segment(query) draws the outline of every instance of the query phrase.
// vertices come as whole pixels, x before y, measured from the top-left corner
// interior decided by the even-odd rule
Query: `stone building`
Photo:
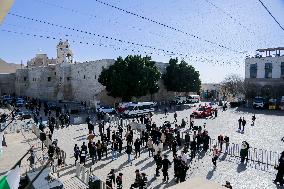
[[[49,100],[55,100],[86,101],[89,105],[93,106],[98,103],[112,105],[117,102],[121,102],[121,99],[108,96],[104,86],[101,85],[98,81],[99,76],[103,68],[106,68],[115,63],[115,59],[106,59],[81,63],[75,62],[73,64],[73,54],[71,50],[68,41],[60,42],[57,46],[57,55],[56,59],[50,59],[44,54],[36,55],[36,57],[29,61],[27,67],[16,71],[15,78],[15,89],[16,95],[34,97]],[[172,92],[168,92],[165,88],[161,79],[159,82],[160,91],[152,96],[148,95],[134,100],[141,101],[148,101],[152,100],[157,101],[163,101],[173,99],[176,93]],[[156,65],[161,72],[161,73],[165,73],[167,64],[156,61]]]
[[[247,84],[248,88],[248,92],[251,97],[258,95],[269,97],[279,98],[280,96],[284,96],[284,55],[283,53],[284,47],[275,48],[259,49],[257,50],[258,54],[253,57],[247,57],[245,61],[245,80]]]

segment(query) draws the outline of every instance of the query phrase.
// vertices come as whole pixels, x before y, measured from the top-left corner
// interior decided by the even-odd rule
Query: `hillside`
[[[0,73],[14,73],[17,71],[15,70],[21,68],[21,65],[12,63],[8,63],[3,60],[0,58]]]

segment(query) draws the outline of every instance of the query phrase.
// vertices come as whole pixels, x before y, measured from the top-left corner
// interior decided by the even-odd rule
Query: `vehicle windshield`
[[[258,103],[262,103],[263,102],[263,98],[256,98],[255,97],[254,102]]]
[[[134,109],[134,106],[129,106],[125,108],[127,109],[125,110],[129,110],[130,111]]]
[[[198,107],[198,111],[205,111],[205,108],[204,107],[200,107],[199,109]]]

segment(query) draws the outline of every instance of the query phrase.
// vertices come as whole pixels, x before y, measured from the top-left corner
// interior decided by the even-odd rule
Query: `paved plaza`
[[[217,118],[211,119],[196,119],[196,125],[202,125],[206,122],[206,127],[212,139],[217,139],[218,135],[222,134],[230,137],[230,142],[240,144],[244,139],[253,147],[280,152],[284,150],[284,146],[280,139],[284,136],[283,121],[284,112],[279,112],[275,113],[264,111],[255,111],[257,119],[255,125],[251,127],[251,118],[252,114],[250,109],[244,110],[230,109],[224,112],[219,111]],[[275,176],[275,171],[272,166],[266,167],[253,162],[249,163],[245,166],[240,165],[240,159],[238,158],[221,156],[216,169],[213,169],[211,160],[212,156],[209,152],[202,157],[196,158],[190,164],[190,168],[188,171],[188,178],[199,176],[223,184],[227,180],[231,182],[234,188],[278,188],[272,182]],[[150,188],[166,188],[174,184],[173,173],[173,165],[170,169],[170,183],[163,183],[162,177],[155,178],[155,166],[154,159],[148,156],[148,151],[144,148],[140,158],[134,160],[131,166],[127,161],[127,156],[125,152],[116,160],[112,161],[110,149],[108,152],[108,158],[103,158],[102,161],[96,163],[91,169],[94,174],[104,181],[110,169],[115,169],[116,173],[121,172],[124,174],[124,185],[126,189],[134,182],[135,176],[135,170],[139,169],[143,172],[147,173],[149,181]],[[67,152],[67,164],[74,164],[73,147],[75,143],[81,146],[84,141],[87,143],[86,139],[88,131],[86,124],[80,124],[57,130],[54,135],[54,138],[57,138],[61,147]],[[163,113],[154,115],[153,120],[158,126],[163,124],[164,121],[168,120],[172,122],[174,121],[173,111],[165,117]],[[237,119],[244,116],[248,123],[244,133],[237,132],[238,124]],[[182,111],[178,111],[178,122],[180,123],[182,118],[189,117],[194,108]],[[172,160],[172,151],[163,151],[170,156],[168,157]],[[74,174],[74,166],[69,170]],[[91,162],[88,161],[87,167],[91,166]]]
[[[224,112],[220,109],[216,118],[204,119],[194,119],[197,126],[206,124],[206,129],[212,139],[217,139],[218,135],[222,134],[230,137],[230,143],[240,144],[242,141],[246,140],[252,148],[257,148],[271,151],[279,153],[284,150],[284,144],[281,140],[284,135],[284,112],[271,112],[264,110],[254,110],[243,108],[239,109],[230,109]],[[187,161],[190,167],[187,173],[187,179],[198,177],[204,178],[222,184],[226,181],[230,181],[233,187],[238,189],[253,188],[266,188],[271,189],[280,188],[271,182],[275,177],[276,171],[270,166],[249,161],[247,164],[240,164],[240,158],[224,154],[221,155],[217,163],[217,167],[213,169],[211,151],[206,153],[200,152],[196,158],[191,161]],[[163,182],[162,176],[156,178],[154,175],[156,166],[153,158],[148,156],[148,150],[143,147],[141,155],[138,159],[134,159],[132,165],[127,162],[127,155],[124,149],[122,154],[119,154],[117,160],[112,161],[110,147],[109,147],[107,159],[104,157],[93,166],[89,158],[85,167],[91,168],[91,172],[105,182],[107,174],[111,169],[115,169],[116,175],[120,172],[124,173],[123,178],[124,188],[129,188],[135,179],[135,170],[138,169],[147,174],[149,182],[149,188],[166,188],[175,184],[173,165],[169,168],[169,174],[170,178],[169,182]],[[65,184],[65,188],[77,188],[79,183],[81,188],[85,187],[75,175],[75,170],[73,150],[74,144],[81,146],[83,142],[87,142],[88,131],[86,123],[78,125],[72,125],[66,128],[61,128],[55,131],[53,135],[53,139],[58,139],[58,146],[66,152],[67,157],[66,162],[66,166],[60,169],[59,173],[61,181]],[[40,143],[33,133],[23,131],[19,133],[5,134],[8,147],[4,147],[4,151],[1,158],[1,163],[0,170],[2,173],[12,167],[16,162],[26,151],[32,145],[37,146],[37,156],[42,159],[42,153],[40,149]],[[159,127],[166,121],[174,122],[174,112],[172,111],[166,116],[162,113],[153,115],[153,120]],[[194,107],[181,111],[177,111],[178,117],[178,124],[180,124],[182,118],[187,119],[195,108]],[[238,132],[238,121],[239,117],[244,117],[247,121],[247,125],[244,133]],[[256,121],[254,126],[251,126],[251,116],[256,113]],[[172,162],[172,152],[166,149],[162,154],[168,154]],[[24,121],[26,122],[17,121],[16,124],[26,124],[29,120]],[[140,134],[136,130],[134,140]],[[28,169],[27,162],[24,162],[25,166],[25,171]],[[111,128],[116,130],[116,125],[112,124]],[[98,127],[95,127],[95,133],[98,133]],[[99,135],[94,140],[100,139]],[[40,159],[37,164],[40,165]],[[181,148],[178,152],[180,155]]]

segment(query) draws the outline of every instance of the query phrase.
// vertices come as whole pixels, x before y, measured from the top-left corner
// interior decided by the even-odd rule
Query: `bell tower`
[[[59,64],[68,64],[73,63],[73,53],[70,49],[70,45],[68,41],[69,40],[67,40],[63,42],[62,43],[61,39],[57,46],[57,58],[56,63]]]

